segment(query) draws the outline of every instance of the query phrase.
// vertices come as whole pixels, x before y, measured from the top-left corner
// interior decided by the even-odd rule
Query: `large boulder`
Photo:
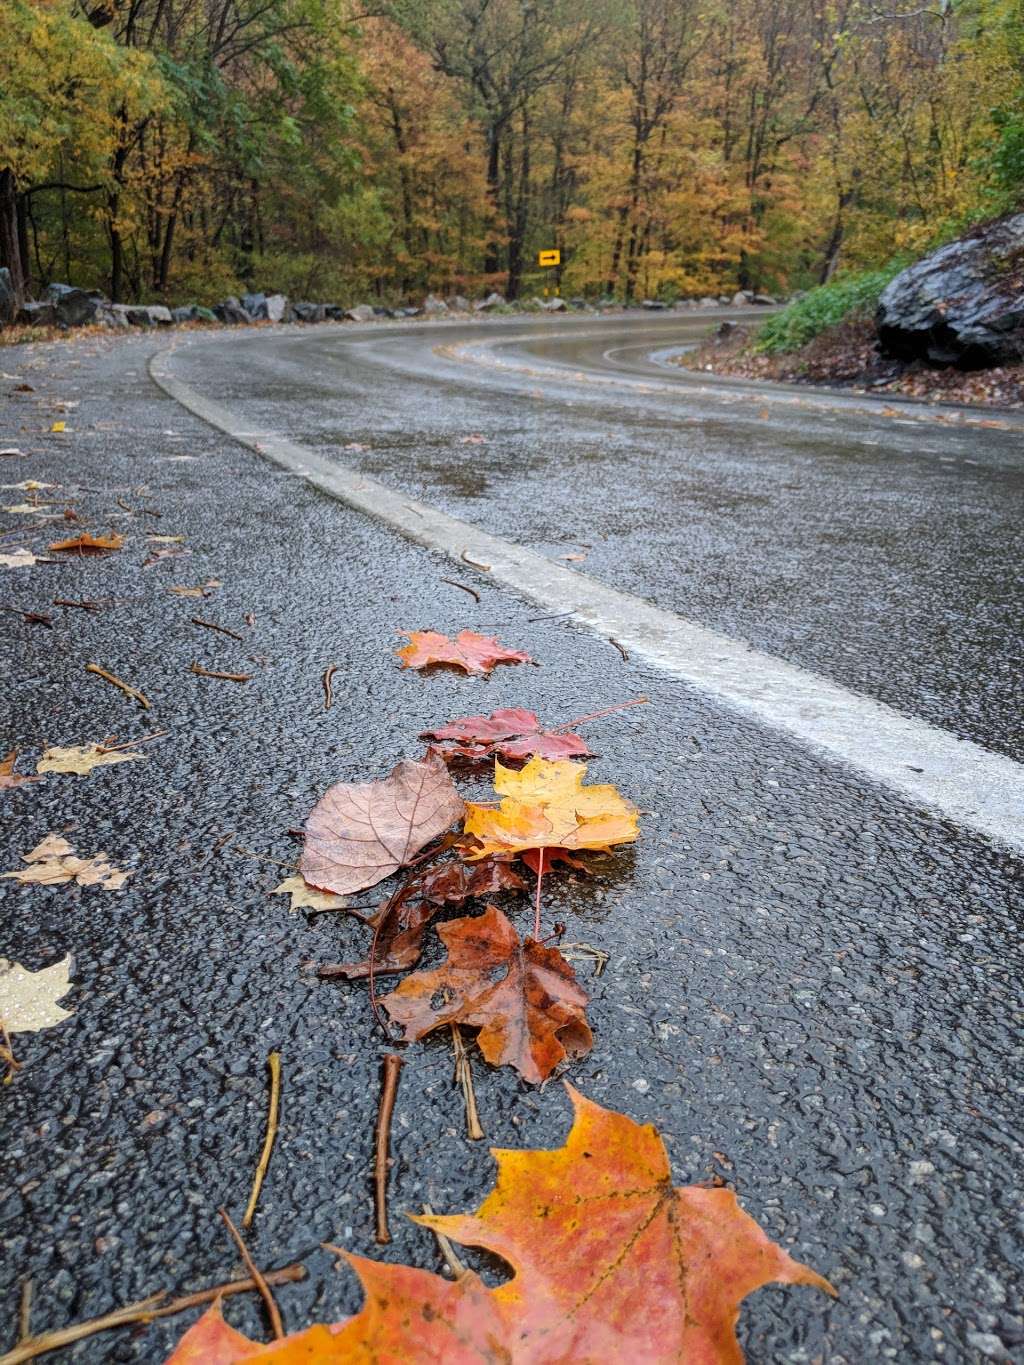
[[[238,325],[247,324],[252,320],[249,314],[242,306],[237,297],[230,296],[221,303],[216,305],[213,310],[217,320],[223,323],[231,325]]]
[[[559,296],[554,296],[546,299],[542,299],[539,305],[542,310],[549,312],[558,312],[565,311],[567,306],[564,299]]]
[[[366,304],[358,305],[346,310],[345,316],[349,319],[356,322],[364,322],[372,320],[376,315],[372,306]]]
[[[1024,360],[1024,212],[981,227],[935,251],[897,275],[881,293],[876,318],[880,347],[884,355],[904,360],[921,359],[936,365],[952,365],[962,369],[978,369]]]
[[[9,269],[0,267],[0,326],[10,324],[15,318],[17,311],[17,296],[14,290]]]
[[[431,292],[426,297],[422,305],[422,311],[425,316],[438,316],[448,313],[448,305],[441,299]]]
[[[326,319],[326,312],[325,305],[318,303],[306,301],[300,301],[292,305],[292,311],[296,321],[304,323],[320,323]]]
[[[51,283],[46,290],[45,300],[53,305],[56,325],[68,328],[91,324],[97,320],[97,316],[106,305],[107,301],[100,292],[90,291],[60,283]]]
[[[504,306],[506,302],[504,296],[496,292],[492,292],[483,299],[477,301],[474,305],[474,311],[480,312],[487,311],[497,307]]]
[[[447,302],[450,310],[464,313],[470,311],[471,307],[469,300],[461,295],[457,294],[450,297]]]
[[[55,307],[52,301],[42,301],[40,302],[26,302],[21,306],[16,315],[16,322],[23,325],[38,326],[54,326],[57,320]]]

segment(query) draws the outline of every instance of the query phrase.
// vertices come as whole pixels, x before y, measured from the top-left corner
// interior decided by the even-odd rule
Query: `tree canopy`
[[[626,298],[801,288],[846,269],[875,268],[1020,202],[1024,189],[1024,20],[1016,0],[623,0],[399,0],[363,9],[356,0],[5,0],[0,16],[5,72],[0,97],[0,258],[23,293],[58,279],[131,298],[205,301],[254,286],[346,302],[498,287],[513,297],[556,281],[563,291]],[[552,281],[535,270],[536,251],[554,246],[563,256]]]

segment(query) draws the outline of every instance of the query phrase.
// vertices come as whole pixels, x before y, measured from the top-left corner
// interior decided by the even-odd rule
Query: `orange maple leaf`
[[[250,1359],[261,1354],[263,1348],[229,1326],[223,1319],[219,1296],[207,1311],[184,1335],[165,1365],[233,1365],[237,1361]]]
[[[409,638],[410,643],[396,651],[405,668],[422,669],[437,665],[448,665],[475,675],[486,675],[499,663],[531,662],[530,656],[524,652],[506,649],[493,637],[484,636],[464,628],[454,641],[447,636],[433,631],[400,631]]]
[[[473,1216],[421,1216],[414,1220],[464,1244],[486,1248],[510,1264],[513,1278],[491,1290],[471,1271],[452,1283],[423,1271],[345,1255],[367,1292],[363,1309],[348,1321],[331,1327],[317,1325],[243,1358],[275,1365],[377,1365],[383,1361],[444,1361],[449,1365],[567,1365],[571,1362],[633,1361],[647,1365],[742,1365],[743,1355],[734,1331],[745,1296],[768,1283],[811,1285],[835,1295],[829,1282],[772,1242],[726,1188],[673,1187],[667,1153],[655,1129],[597,1105],[567,1086],[576,1115],[565,1145],[551,1151],[492,1151],[499,1167],[496,1187]]]
[[[566,760],[547,760],[536,755],[518,772],[495,762],[495,789],[502,798],[499,810],[468,802],[464,830],[479,841],[479,847],[467,855],[471,860],[492,853],[521,852],[528,849],[553,848],[606,850],[617,844],[631,842],[638,837],[638,811],[610,784],[582,786],[587,765]]]
[[[413,973],[380,1002],[394,1020],[404,1026],[406,1041],[416,1041],[436,1029],[456,1022],[481,1029],[476,1040],[485,1059],[495,1065],[512,1065],[528,1082],[541,1083],[565,1058],[583,1056],[590,1051],[594,1039],[585,1018],[586,995],[579,986],[572,967],[559,951],[528,938],[522,944],[513,926],[501,911],[489,904],[482,915],[457,919],[437,929],[448,950],[448,960],[438,969]]]
[[[87,555],[103,555],[120,549],[124,542],[124,537],[114,532],[105,536],[94,536],[88,533],[84,533],[79,536],[66,540],[50,544],[48,548],[55,552],[74,552]]]

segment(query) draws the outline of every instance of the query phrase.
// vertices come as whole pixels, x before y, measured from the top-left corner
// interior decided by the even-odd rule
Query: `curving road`
[[[1024,759],[1022,629],[1024,618],[1024,420],[1013,416],[821,394],[798,388],[698,379],[668,362],[667,355],[708,333],[707,315],[672,315],[655,321],[615,318],[363,330],[251,336],[229,348],[197,344],[175,356],[172,371],[260,427],[292,438],[475,525],[556,559],[571,553],[586,574],[1020,761]]]
[[[354,1312],[361,1295],[319,1243],[438,1269],[436,1247],[402,1213],[475,1208],[494,1171],[485,1146],[552,1146],[565,1135],[568,1106],[557,1084],[538,1090],[473,1061],[487,1144],[467,1142],[446,1039],[408,1048],[394,1120],[391,1247],[375,1248],[369,1191],[380,1052],[363,987],[318,981],[314,965],[363,952],[364,928],[341,915],[292,916],[274,888],[295,856],[294,829],[330,783],[384,774],[426,728],[465,713],[521,704],[556,722],[645,694],[651,702],[592,723],[593,780],[613,782],[644,809],[636,848],[545,885],[545,918],[611,955],[603,975],[577,956],[596,1045],[569,1073],[586,1095],[661,1128],[678,1179],[727,1181],[770,1234],[837,1284],[840,1300],[767,1288],[744,1307],[740,1337],[754,1365],[1012,1360],[1024,1340],[1019,1301],[1021,858],[968,807],[976,796],[1021,811],[1020,658],[1024,471],[1019,420],[701,381],[664,363],[715,318],[679,316],[181,333],[4,352],[0,445],[24,448],[6,482],[47,481],[90,527],[125,534],[119,554],[8,571],[0,664],[11,716],[4,736],[29,772],[40,747],[166,730],[139,761],[4,791],[3,870],[51,831],[134,872],[122,892],[0,883],[1,953],[35,969],[73,953],[72,1019],[15,1041],[21,1069],[3,1093],[2,1291],[13,1323],[20,1280],[34,1278],[37,1330],[106,1312],[161,1287],[188,1293],[235,1273],[215,1209],[242,1212],[263,1136],[266,1050],[283,1052],[282,1124],[250,1243],[266,1269],[302,1259],[309,1277],[278,1294],[288,1327]],[[498,669],[489,680],[402,673],[391,654],[399,627],[488,627],[542,666]],[[161,1362],[188,1318],[83,1341],[58,1360]],[[83,670],[92,660],[144,691],[151,713]],[[266,1337],[257,1306],[239,1298],[226,1311],[239,1330]],[[961,805],[941,782],[950,753],[963,754]],[[191,662],[253,676],[245,686],[195,676]],[[152,562],[154,525],[188,553]],[[211,580],[221,585],[201,603],[166,591]],[[334,707],[324,711],[321,674],[336,664]],[[55,607],[53,599],[91,600],[99,611]]]

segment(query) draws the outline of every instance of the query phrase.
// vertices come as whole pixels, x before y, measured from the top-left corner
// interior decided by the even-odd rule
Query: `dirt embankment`
[[[871,319],[859,318],[836,324],[796,351],[769,356],[754,349],[752,330],[726,322],[702,347],[679,357],[677,362],[687,368],[754,379],[843,387],[866,392],[899,394],[938,403],[961,403],[979,406],[1024,408],[1024,363],[966,372],[952,367],[935,368],[920,362],[903,363],[879,356],[875,329]]]

